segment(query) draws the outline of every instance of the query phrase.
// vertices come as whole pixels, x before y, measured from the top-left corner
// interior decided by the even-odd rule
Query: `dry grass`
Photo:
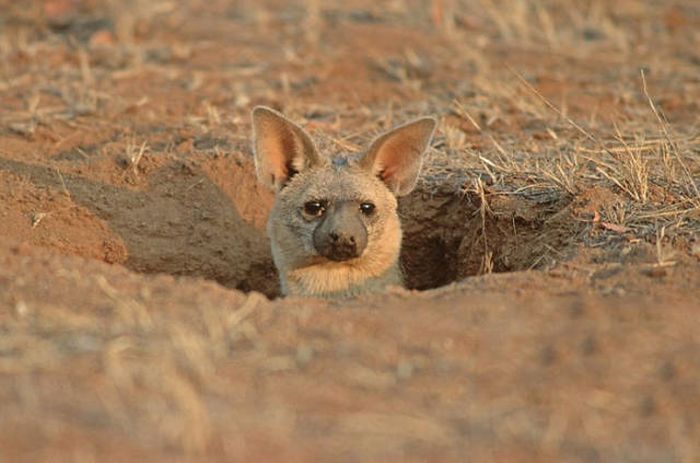
[[[422,186],[429,190],[450,182],[457,191],[469,188],[474,177],[489,179],[481,195],[509,193],[528,195],[531,191],[555,189],[572,198],[598,184],[620,191],[630,202],[623,207],[602,209],[603,221],[627,226],[642,239],[654,240],[657,227],[674,225],[676,232],[692,236],[699,231],[698,147],[700,139],[692,126],[674,127],[659,108],[643,70],[638,81],[633,78],[654,46],[680,47],[671,32],[653,32],[637,18],[659,19],[670,13],[641,2],[632,2],[619,11],[598,0],[576,8],[553,2],[483,0],[479,2],[437,0],[413,14],[413,2],[398,2],[390,7],[343,11],[311,0],[292,6],[283,14],[298,15],[302,43],[285,38],[281,44],[282,57],[289,67],[267,77],[264,71],[268,63],[214,74],[186,68],[187,60],[197,59],[192,50],[205,50],[213,44],[204,40],[161,46],[156,39],[137,39],[167,24],[182,25],[187,13],[167,2],[150,5],[136,0],[127,13],[109,3],[92,5],[64,17],[50,9],[9,7],[9,21],[30,26],[11,28],[0,39],[2,56],[7,59],[19,54],[29,57],[29,65],[15,71],[5,66],[0,91],[28,89],[25,97],[10,104],[1,121],[12,132],[32,138],[40,126],[52,133],[60,122],[76,129],[86,129],[85,119],[108,117],[100,124],[129,133],[132,124],[114,115],[123,108],[136,115],[151,111],[142,123],[167,114],[147,91],[125,97],[114,92],[114,84],[123,80],[151,76],[182,82],[189,91],[203,93],[202,103],[190,106],[183,118],[197,133],[234,139],[236,148],[247,149],[247,110],[252,102],[282,94],[281,107],[295,119],[304,120],[315,104],[333,116],[306,120],[334,150],[358,151],[372,135],[410,117],[430,111],[444,115]],[[431,53],[416,43],[400,47],[399,53],[384,53],[381,48],[356,58],[373,79],[385,80],[411,103],[398,105],[396,100],[372,104],[342,98],[330,108],[311,97],[296,96],[309,77],[298,73],[299,63],[321,63],[315,78],[324,80],[323,58],[329,16],[342,13],[365,19],[423,24],[445,35],[449,44]],[[533,55],[533,61],[572,60],[576,67],[600,60],[628,70],[628,79],[613,84],[594,72],[581,77],[554,68],[548,77],[558,82],[562,90],[538,90],[538,75],[515,57],[504,67],[489,55],[495,46]],[[597,109],[572,108],[571,94],[579,94],[583,77],[596,83],[588,89],[601,100],[607,92],[620,92],[616,99],[629,107],[624,116],[601,119]],[[254,23],[253,31],[269,35],[278,12],[261,4],[250,11],[234,10]],[[128,167],[134,174],[149,145],[146,139],[137,147],[131,138],[124,146]],[[42,75],[41,58],[52,53],[67,53],[73,60]],[[105,25],[89,34],[79,29],[93,27],[84,18],[102,14]],[[111,32],[114,43],[105,45],[92,43],[90,38],[104,30]],[[66,40],[56,22],[72,21],[77,29]],[[675,63],[668,62],[657,74],[655,85],[661,85]],[[688,68],[681,67],[670,87],[688,74]],[[440,78],[448,86],[449,99],[440,94]],[[57,134],[56,147],[70,143],[66,137]],[[456,84],[447,78],[456,72],[464,80]],[[638,47],[630,47],[636,37],[647,38]],[[206,11],[200,4],[192,4],[193,11]],[[48,35],[49,40],[41,40],[36,30]],[[533,130],[520,131],[523,125],[539,127]],[[212,82],[225,82],[212,92]],[[112,71],[104,63],[118,66]]]
[[[36,233],[49,224],[51,214],[77,207],[63,176],[92,180],[106,205],[121,188],[141,194],[131,205],[161,192],[147,167],[177,162],[187,177],[186,194],[200,186],[223,192],[228,185],[211,186],[197,168],[234,152],[249,153],[249,108],[256,103],[274,105],[305,126],[327,151],[358,152],[378,133],[418,115],[437,114],[441,121],[418,188],[425,201],[459,198],[452,223],[462,236],[455,249],[436,248],[436,255],[474,252],[471,273],[488,274],[509,269],[549,269],[543,289],[580,290],[568,283],[585,273],[584,290],[616,298],[629,281],[611,285],[596,272],[619,271],[642,291],[647,278],[662,279],[683,256],[695,252],[700,234],[700,138],[697,115],[697,21],[673,16],[675,10],[698,12],[691,0],[671,7],[658,2],[452,0],[248,2],[133,2],[93,1],[56,14],[63,2],[0,2],[4,29],[0,29],[0,158],[30,166],[49,165],[61,179],[40,187],[60,192],[60,207],[39,209],[28,219]],[[438,311],[427,311],[405,321],[399,305],[385,321],[376,312],[315,311],[293,301],[281,309],[253,292],[246,296],[205,283],[180,283],[162,276],[145,283],[131,273],[114,281],[57,265],[42,275],[56,279],[49,292],[29,297],[21,272],[34,261],[18,257],[16,273],[0,275],[22,299],[0,299],[9,308],[0,319],[0,393],[10,416],[38,428],[37,441],[50,442],[61,429],[97,429],[147,449],[155,448],[179,455],[245,455],[246,447],[273,440],[279,449],[291,449],[299,439],[339,432],[343,437],[334,450],[382,449],[384,443],[429,452],[456,443],[480,444],[483,460],[498,459],[501,444],[530,449],[528,462],[579,452],[611,460],[633,459],[637,454],[688,462],[697,460],[697,428],[682,408],[694,406],[697,343],[692,339],[692,317],[670,313],[669,329],[649,303],[636,315],[605,306],[605,297],[570,307],[573,320],[561,320],[560,293],[508,311],[508,298],[519,301],[531,290],[526,280],[517,297],[490,298],[509,288],[506,275],[474,280],[467,311],[448,312],[465,301],[457,298],[441,309],[462,323],[454,325]],[[655,253],[645,265],[650,275],[624,274],[622,262],[634,244],[651,244]],[[299,413],[317,402],[346,414],[336,420]],[[605,254],[605,264],[576,261],[571,249]],[[645,381],[655,381],[667,365],[678,382],[664,380],[663,395]],[[51,396],[36,377],[57,381],[66,395]],[[385,407],[375,414],[352,409],[370,398]],[[201,222],[223,213],[201,202]],[[58,304],[51,300],[62,284],[71,289]],[[422,301],[422,294],[399,293],[399,298]],[[308,397],[309,384],[318,385],[319,397]],[[33,420],[51,407],[52,420]],[[93,301],[85,311],[78,295]],[[629,416],[641,429],[627,430]],[[0,419],[6,431],[14,424]]]

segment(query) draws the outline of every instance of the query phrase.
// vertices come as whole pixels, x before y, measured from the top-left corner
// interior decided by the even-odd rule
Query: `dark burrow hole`
[[[411,289],[424,290],[439,287],[471,276],[492,272],[510,272],[546,266],[563,257],[567,247],[580,225],[570,220],[568,206],[570,199],[553,190],[549,192],[528,197],[496,192],[486,194],[487,207],[482,209],[482,199],[474,193],[457,193],[450,191],[425,192],[420,190],[401,200],[399,209],[404,231],[404,236],[401,259],[407,287]]]

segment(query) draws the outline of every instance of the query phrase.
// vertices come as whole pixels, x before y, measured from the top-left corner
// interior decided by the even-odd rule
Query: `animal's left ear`
[[[437,122],[435,118],[425,117],[398,127],[380,136],[372,142],[367,153],[360,161],[360,166],[368,170],[383,180],[391,191],[397,196],[402,196],[411,192],[414,188],[421,168],[423,155],[430,144]]]

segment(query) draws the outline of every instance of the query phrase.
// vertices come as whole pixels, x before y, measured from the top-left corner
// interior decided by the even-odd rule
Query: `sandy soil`
[[[700,460],[700,153],[700,8],[692,0],[668,5],[629,0],[615,3],[462,1],[238,2],[119,2],[50,0],[39,2],[0,2],[0,427],[0,461],[559,461],[692,462]],[[399,204],[406,235],[402,259],[409,289],[345,301],[281,298],[264,231],[272,194],[256,184],[251,158],[249,110],[256,104],[272,105],[303,124],[328,152],[360,150],[379,132],[417,115],[436,114],[441,122],[418,189]]]

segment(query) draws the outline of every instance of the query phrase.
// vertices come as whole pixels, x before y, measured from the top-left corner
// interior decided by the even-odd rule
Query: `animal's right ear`
[[[259,181],[276,191],[280,190],[293,175],[320,163],[320,158],[312,141],[303,129],[278,112],[270,108],[262,106],[257,106],[252,111],[254,155],[257,176]]]

